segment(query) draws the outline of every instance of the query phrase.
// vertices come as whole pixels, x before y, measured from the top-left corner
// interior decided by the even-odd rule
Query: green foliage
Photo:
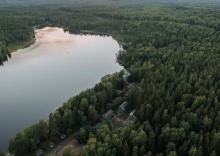
[[[74,147],[73,145],[68,145],[64,147],[63,152],[63,156],[76,156],[75,152]]]
[[[86,143],[89,137],[90,129],[89,127],[83,127],[85,128],[81,128],[77,134],[77,136],[76,136],[78,141],[80,142],[78,143]]]
[[[38,123],[34,124],[27,128],[22,132],[18,132],[14,138],[10,140],[9,145],[9,151],[12,153],[16,153],[16,155],[23,155],[28,153],[29,152],[33,151],[37,149],[37,145],[42,141],[46,139],[47,139],[48,131],[48,125],[46,121],[42,120],[41,119]]]
[[[58,135],[59,133],[57,124],[56,120],[53,115],[52,112],[49,116],[49,123],[48,121],[49,127],[49,134],[52,136]]]
[[[220,128],[220,76],[219,72],[220,66],[220,50],[219,46],[220,38],[220,10],[212,8],[197,8],[173,5],[147,5],[143,2],[139,4],[135,2],[132,6],[126,5],[133,2],[126,3],[115,3],[90,5],[85,7],[68,5],[69,6],[50,6],[22,7],[16,10],[12,7],[2,8],[0,16],[0,51],[0,60],[6,60],[11,47],[21,41],[22,43],[33,38],[33,26],[42,26],[49,25],[60,26],[73,33],[110,34],[118,41],[123,48],[117,55],[117,61],[125,67],[131,74],[128,78],[128,83],[135,83],[129,90],[122,76],[123,72],[104,77],[100,83],[89,89],[71,98],[49,116],[49,136],[55,136],[68,130],[76,131],[85,126],[94,126],[98,121],[103,113],[110,109],[117,108],[119,104],[125,100],[129,102],[129,110],[136,109],[136,122],[127,122],[121,131],[112,131],[110,120],[100,127],[94,135],[90,135],[86,145],[82,150],[81,155],[174,155],[216,155],[220,152],[218,146],[220,142],[219,132]],[[32,126],[19,133],[10,141],[9,150],[19,155],[34,151],[40,142],[47,138],[46,123],[44,122]],[[81,130],[78,134],[84,143],[86,139],[85,131]],[[16,29],[12,31],[5,29],[8,24],[12,27],[15,22]],[[115,91],[120,91],[120,95]]]

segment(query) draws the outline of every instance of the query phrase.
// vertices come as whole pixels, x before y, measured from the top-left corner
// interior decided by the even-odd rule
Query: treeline
[[[113,108],[123,102],[123,98],[117,94],[116,89],[120,88],[120,84],[124,82],[117,81],[115,77],[121,77],[117,74],[116,73],[113,77],[109,78],[106,80],[97,84],[94,88],[90,89],[88,89],[78,95],[71,98],[66,102],[64,103],[62,107],[58,108],[55,112],[50,114],[49,119],[49,127],[50,135],[56,135],[60,133],[65,133],[72,132],[78,130],[83,127],[91,125],[95,125],[96,123],[106,111]]]
[[[0,37],[0,65],[3,65],[3,62],[8,60],[8,56],[10,59],[11,55],[10,53],[18,49],[19,48],[23,48],[29,45],[28,41],[29,42],[32,43],[31,40],[34,40],[34,32],[33,28],[29,26],[27,19],[21,15],[19,17],[19,13],[17,16],[16,13],[15,14],[14,9],[6,9],[2,8],[0,12]]]
[[[122,78],[123,71],[122,71],[111,76],[107,76],[102,78],[102,82],[96,84],[94,88],[84,91],[78,95],[71,98],[53,113],[49,114],[49,120],[47,121],[41,120],[37,123],[27,128],[22,132],[18,132],[14,138],[10,140],[9,147],[9,151],[14,154],[19,155],[17,156],[28,154],[37,150],[41,143],[47,140],[53,139],[55,137],[59,137],[60,134],[65,134],[69,135],[83,128],[88,129],[96,124],[96,122],[100,122],[100,120],[103,114],[110,109],[114,108],[123,102],[124,98],[120,95],[117,94],[116,90],[120,89],[124,86],[124,82]],[[88,138],[88,134],[83,134],[82,137]],[[81,142],[87,142],[84,138]]]
[[[113,75],[95,86],[94,88],[87,90],[76,96],[71,98],[66,102],[62,106],[49,116],[48,126],[49,132],[47,137],[36,139],[42,141],[47,138],[61,133],[70,133],[78,130],[82,127],[95,124],[103,113],[108,110],[116,107],[125,100],[129,100],[129,110],[136,109],[136,122],[128,122],[124,128],[120,131],[113,131],[108,124],[104,124],[98,129],[96,134],[90,134],[87,144],[82,150],[81,155],[166,155],[174,156],[177,155],[196,155],[200,156],[204,155],[219,155],[220,132],[220,115],[219,111],[220,105],[220,76],[219,71],[220,63],[219,50],[220,32],[220,10],[209,8],[197,8],[180,6],[134,5],[131,8],[118,2],[118,6],[113,4],[81,7],[77,6],[36,7],[31,10],[24,6],[21,10],[14,10],[11,14],[17,14],[27,21],[26,25],[30,27],[34,26],[52,24],[77,32],[84,31],[97,32],[111,34],[118,42],[122,43],[123,49],[117,55],[118,60],[131,74],[128,81],[135,84],[127,93],[118,95],[115,89],[121,90],[126,86],[123,82],[121,77],[123,73]],[[12,143],[18,140],[21,134],[26,135],[25,131],[13,138],[8,149],[12,152],[17,152],[20,148]],[[21,148],[24,153],[32,151],[28,144],[27,148]],[[3,11],[9,13],[10,8]]]
[[[12,154],[19,155],[24,155],[28,153],[36,150],[40,142],[45,141],[48,137],[48,124],[46,121],[42,120],[41,119],[38,123],[34,124],[27,128],[22,132],[18,132],[14,138],[10,140],[9,145],[9,150]]]

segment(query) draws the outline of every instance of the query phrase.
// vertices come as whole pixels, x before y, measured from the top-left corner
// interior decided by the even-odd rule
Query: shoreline
[[[15,51],[15,54],[18,50],[30,47],[31,46],[35,43],[37,39],[36,40],[36,35],[35,38],[34,38],[28,42],[25,42],[25,43],[14,46],[15,49],[15,47],[18,48],[19,46],[24,48],[22,48],[18,49],[11,52],[9,53],[14,53]],[[79,93],[75,95],[71,95],[71,97],[78,95],[82,92],[83,92],[87,89],[83,90]],[[113,38],[112,36],[113,41],[114,40],[115,40],[115,43],[116,41],[119,46],[119,42],[118,44],[117,40],[114,39]],[[69,100],[67,99],[62,102],[64,103],[68,101]],[[118,71],[117,71],[113,73],[109,73],[112,75],[117,72],[120,72]],[[30,45],[26,47],[22,47],[25,45],[24,44],[28,45]],[[90,88],[94,88],[96,84],[95,84]],[[58,108],[62,107],[62,103],[60,103],[60,106]],[[123,69],[124,67],[118,63]],[[98,83],[101,82],[101,76],[100,79]],[[119,51],[115,52],[118,53],[118,52]],[[98,36],[97,34],[96,36]],[[32,124],[34,124],[33,122]],[[6,152],[5,150],[4,152]],[[49,117],[49,114],[48,115]]]
[[[11,54],[21,49],[27,48],[34,44],[36,42],[36,38],[35,37],[30,40],[25,42],[19,43],[15,45],[12,45],[8,47],[9,49],[9,53]]]

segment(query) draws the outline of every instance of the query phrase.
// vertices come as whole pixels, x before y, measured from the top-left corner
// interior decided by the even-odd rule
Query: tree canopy
[[[220,9],[211,7],[207,8],[178,5],[160,5],[140,3],[130,1],[126,3],[102,3],[94,5],[89,4],[77,5],[34,6],[30,10],[30,6],[14,7],[14,6],[2,8],[0,16],[0,57],[1,63],[8,58],[11,47],[28,42],[34,38],[34,27],[57,26],[76,34],[88,34],[111,35],[116,39],[123,48],[117,55],[117,61],[131,74],[125,82],[123,78],[123,71],[104,77],[101,82],[77,95],[72,97],[54,112],[50,114],[48,122],[42,120],[26,129],[22,132],[18,132],[9,144],[9,151],[21,155],[36,150],[40,143],[49,137],[55,136],[61,133],[69,133],[77,131],[86,126],[94,126],[105,112],[111,109],[116,109],[122,102],[127,101],[129,110],[136,109],[136,120],[126,122],[125,126],[120,131],[112,129],[111,124],[105,123],[99,128],[96,133],[87,135],[84,129],[78,134],[84,143],[88,137],[87,144],[82,150],[81,155],[171,155],[219,155],[220,131],[220,76],[219,72],[220,66],[220,50],[219,46],[220,38]],[[134,83],[132,87],[128,90],[127,83]],[[120,95],[116,92],[120,90]]]

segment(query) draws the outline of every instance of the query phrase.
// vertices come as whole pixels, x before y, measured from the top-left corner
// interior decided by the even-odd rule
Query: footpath
[[[74,139],[74,135],[72,135],[70,136],[64,140],[63,139],[63,143],[62,141],[59,145],[55,146],[56,147],[49,152],[50,153],[45,154],[45,156],[50,156],[54,153],[58,153],[61,149],[71,141]]]

